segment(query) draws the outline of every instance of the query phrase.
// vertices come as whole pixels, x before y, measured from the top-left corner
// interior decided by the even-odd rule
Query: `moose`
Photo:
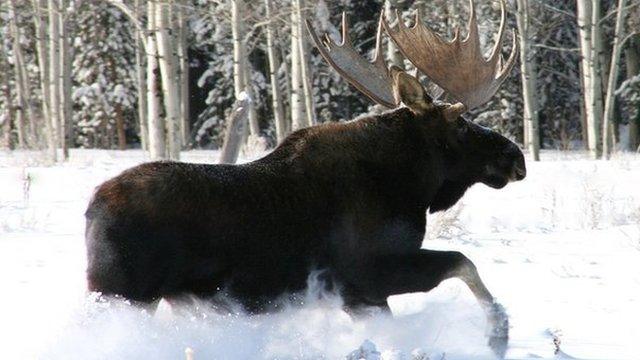
[[[86,213],[87,280],[89,290],[153,306],[160,299],[178,299],[186,295],[208,299],[222,291],[238,301],[250,313],[268,311],[273,300],[305,289],[310,272],[321,268],[329,282],[341,291],[345,310],[355,315],[372,306],[388,310],[387,299],[390,295],[430,291],[445,279],[458,278],[465,282],[487,315],[489,346],[502,357],[508,343],[508,317],[481,280],[474,264],[460,252],[422,249],[427,215],[452,207],[474,183],[483,183],[497,190],[526,176],[523,154],[514,142],[461,116],[467,111],[489,101],[514,66],[517,51],[515,45],[505,63],[501,55],[505,26],[505,4],[502,0],[502,17],[497,40],[487,60],[481,53],[474,5],[471,0],[467,37],[446,41],[425,26],[417,13],[413,27],[407,27],[400,18],[394,26],[381,14],[373,63],[360,56],[351,45],[345,13],[342,19],[342,40],[340,45],[328,36],[321,41],[308,20],[306,27],[324,59],[353,86],[374,101],[392,109],[348,122],[331,122],[295,131],[270,153],[260,159],[240,165],[210,165],[163,161],[146,163],[127,170],[97,187]],[[453,103],[437,100],[416,77],[396,67],[388,68],[380,51],[383,32],[387,34],[405,57],[431,81],[444,90]]]

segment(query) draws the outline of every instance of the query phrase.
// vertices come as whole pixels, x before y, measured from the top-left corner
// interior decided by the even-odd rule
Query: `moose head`
[[[329,64],[351,84],[375,102],[388,108],[397,108],[404,104],[410,111],[409,116],[424,129],[424,135],[440,146],[447,191],[461,195],[472,183],[481,182],[494,188],[503,188],[508,182],[524,179],[526,171],[523,155],[517,145],[498,133],[464,118],[464,113],[489,101],[507,77],[516,62],[517,49],[514,32],[511,53],[505,63],[501,53],[505,32],[505,2],[501,0],[501,22],[496,42],[488,58],[483,57],[480,45],[476,15],[473,0],[470,0],[470,13],[467,36],[461,40],[460,29],[456,29],[454,38],[450,41],[445,40],[425,26],[418,11],[412,27],[407,27],[396,10],[397,25],[392,26],[382,12],[377,30],[374,60],[370,62],[356,53],[349,38],[346,14],[342,15],[342,40],[339,45],[327,35],[320,40],[310,21],[306,20],[307,28],[320,53]],[[429,93],[416,77],[395,66],[388,68],[381,51],[382,35],[385,31],[403,55],[415,66],[416,70],[425,74],[437,90]],[[435,211],[451,206],[460,197],[454,195],[455,199],[438,201],[431,205],[430,210]],[[437,100],[444,91],[452,103]]]

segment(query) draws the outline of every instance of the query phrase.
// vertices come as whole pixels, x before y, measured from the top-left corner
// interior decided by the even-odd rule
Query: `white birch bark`
[[[60,11],[59,15],[60,43],[60,72],[61,76],[60,83],[60,109],[61,124],[63,124],[63,139],[62,144],[63,152],[63,156],[65,160],[69,158],[69,148],[72,147],[73,135],[72,112],[72,102],[71,95],[72,91],[71,78],[71,65],[73,56],[69,41],[71,37],[71,24],[73,23],[72,14],[66,11],[69,4],[69,0],[59,0],[59,5]]]
[[[284,83],[285,87],[284,98],[288,100],[292,99],[291,80],[291,68],[286,60],[286,50],[284,47],[280,47],[280,57],[282,60],[281,67],[284,73]],[[288,106],[283,101],[283,112],[285,115],[285,133],[288,134],[293,130],[290,114],[292,114],[291,104],[289,102]],[[274,29],[276,33],[278,33],[277,29]]]
[[[57,157],[52,125],[50,114],[50,109],[49,68],[46,37],[46,14],[42,12],[46,7],[46,0],[32,0],[32,5],[34,9],[34,23],[36,34],[36,49],[39,73],[40,85],[42,93],[42,111],[44,126],[45,136],[47,147],[47,157],[50,162],[55,162]]]
[[[628,78],[640,74],[640,36],[636,34],[635,38],[630,39],[630,44],[627,49],[626,53],[627,73]],[[637,107],[635,118],[629,119],[628,142],[629,150],[636,151],[640,149],[640,106]]]
[[[586,128],[587,136],[586,143],[588,151],[593,158],[597,158],[598,154],[598,133],[595,89],[593,75],[595,74],[594,67],[594,52],[592,48],[592,5],[590,0],[577,0],[578,20],[580,43],[580,50],[582,58],[582,70],[583,92],[587,130]]]
[[[167,130],[168,155],[171,160],[179,160],[181,147],[180,140],[179,107],[178,85],[176,82],[176,63],[174,53],[175,45],[172,40],[169,15],[169,4],[165,2],[156,3],[155,12],[155,19],[157,27],[156,36],[157,46],[159,58],[159,65],[162,82],[162,86],[165,114],[165,123]]]
[[[601,0],[592,0],[592,17],[591,22],[592,30],[591,37],[592,43],[591,76],[593,81],[592,85],[593,89],[593,101],[594,115],[592,123],[589,127],[594,133],[593,137],[595,141],[594,150],[590,150],[592,157],[597,158],[601,153],[601,133],[600,129],[602,121],[603,109],[603,96],[602,92],[603,74],[603,38],[600,20],[602,17],[602,9]]]
[[[50,113],[55,146],[56,148],[61,147],[63,137],[60,120],[60,64],[59,59],[60,55],[59,48],[59,23],[57,19],[58,15],[58,8],[56,0],[48,0],[49,20],[49,69],[50,109]]]
[[[242,143],[243,135],[246,131],[245,129],[251,106],[251,98],[242,92],[238,95],[236,103],[229,116],[227,122],[226,131],[222,148],[221,147],[219,163],[224,164],[234,164],[237,160]]]
[[[281,95],[278,80],[278,70],[280,66],[279,60],[275,52],[274,38],[272,24],[268,23],[266,26],[267,50],[269,65],[269,71],[272,94],[272,106],[274,114],[277,142],[280,143],[286,136],[287,132]],[[271,0],[264,0],[265,6],[265,14],[267,19],[271,19]]]
[[[529,29],[530,24],[529,19],[529,7],[528,0],[517,0],[517,21],[520,52],[520,59],[522,86],[522,91],[524,107],[524,128],[527,135],[525,138],[525,147],[529,149],[532,160],[539,161],[539,134],[538,107],[536,99],[536,80],[535,65],[533,61],[532,56],[529,39],[530,34]]]
[[[401,68],[404,68],[403,60],[402,56],[392,40],[387,36],[387,51],[386,51],[388,63],[388,66],[395,65]],[[385,0],[384,5],[385,16],[392,24],[398,19],[395,19],[395,9],[398,9],[397,2],[396,0]]]
[[[190,142],[190,121],[189,117],[190,113],[189,104],[190,97],[189,90],[189,71],[187,39],[187,30],[188,32],[186,17],[184,11],[185,1],[179,1],[177,5],[177,10],[178,34],[177,38],[178,42],[178,47],[177,51],[179,64],[179,69],[180,87],[179,91],[180,95],[180,127],[181,141],[184,146],[187,146]]]
[[[2,142],[0,146],[5,149],[10,150],[12,149],[11,134],[12,125],[13,121],[13,111],[10,81],[9,77],[5,75],[5,76],[0,77],[2,80],[3,90],[3,94],[5,105],[5,110],[4,121],[2,124]],[[9,74],[8,64],[5,57],[0,57],[0,73],[5,74]]]
[[[304,6],[304,0],[297,0],[297,8],[298,30],[299,38],[298,36],[300,56],[299,54],[302,88],[304,93],[304,97],[306,121],[306,126],[312,126],[316,124],[314,100],[312,86],[312,71],[308,63],[309,59],[309,52],[308,48],[307,37],[303,29],[303,18],[302,9]]]
[[[156,0],[149,0],[147,3],[147,38],[146,42],[147,46],[146,52],[147,68],[147,113],[149,137],[149,153],[152,160],[166,159],[166,151],[164,121],[160,116],[160,102],[158,85],[159,81],[158,76],[158,62],[157,45],[155,37],[156,28],[155,13]]]
[[[604,110],[602,131],[603,135],[602,156],[604,159],[608,159],[611,151],[612,127],[611,125],[615,103],[615,95],[616,81],[618,76],[621,48],[621,40],[623,31],[623,27],[627,11],[626,6],[626,0],[618,0],[615,30],[608,81],[605,96],[605,105]]]
[[[149,149],[147,115],[146,82],[143,64],[144,60],[145,52],[142,42],[144,35],[140,28],[137,28],[135,38],[136,50],[136,57],[135,59],[138,101],[137,105],[140,134],[141,147],[144,151]],[[133,12],[136,19],[140,20],[140,0],[135,0]]]
[[[290,54],[291,62],[291,98],[290,100],[291,112],[292,132],[306,126],[305,122],[306,116],[304,106],[304,94],[301,63],[300,57],[301,53],[300,48],[300,20],[298,16],[299,12],[298,10],[300,5],[298,0],[292,0],[291,23],[291,50]]]
[[[240,99],[247,89],[247,78],[245,56],[246,50],[244,40],[244,29],[242,19],[242,15],[244,12],[244,4],[243,0],[231,0],[231,20],[233,51],[233,64],[234,94],[236,99]],[[231,121],[235,118],[230,115],[227,127],[227,136],[239,136],[239,139],[232,138],[228,140],[232,143],[242,143],[247,137],[248,130],[246,124],[232,124]],[[244,122],[249,120],[251,109],[245,109],[249,115],[240,117],[238,121]],[[233,126],[242,131],[239,133],[229,130]],[[250,104],[246,106],[251,108]]]
[[[26,129],[27,124],[32,118],[32,113],[29,98],[29,89],[27,73],[25,67],[24,59],[20,42],[20,34],[17,23],[16,3],[15,0],[10,0],[9,4],[10,30],[12,38],[12,47],[16,88],[17,108],[15,121],[18,138],[18,148],[27,148],[27,142]]]

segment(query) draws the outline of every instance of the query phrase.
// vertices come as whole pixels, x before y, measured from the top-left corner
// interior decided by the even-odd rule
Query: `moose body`
[[[458,277],[466,283],[486,313],[489,326],[489,343],[498,355],[504,355],[508,337],[508,320],[504,311],[483,284],[473,263],[459,252],[421,250],[426,224],[426,212],[442,211],[454,205],[471,185],[480,182],[497,189],[526,176],[524,157],[517,145],[499,134],[463,118],[461,113],[490,99],[515,63],[515,49],[505,64],[498,59],[504,31],[505,3],[501,0],[503,19],[494,51],[487,61],[481,56],[473,5],[468,39],[444,43],[422,25],[393,29],[381,18],[376,44],[378,54],[383,26],[402,52],[422,71],[460,101],[454,105],[433,100],[416,78],[395,67],[388,69],[380,56],[372,64],[358,57],[347,40],[346,18],[343,18],[343,44],[338,46],[328,38],[322,45],[311,28],[312,37],[324,58],[357,88],[372,99],[396,110],[344,123],[328,123],[296,131],[266,157],[243,165],[210,165],[163,162],[148,163],[132,168],[99,186],[87,210],[88,289],[108,295],[119,295],[144,304],[163,298],[174,299],[190,293],[208,299],[221,292],[234,298],[251,311],[269,310],[269,302],[304,289],[310,272],[323,269],[326,281],[341,292],[347,310],[357,315],[364,306],[387,307],[387,296],[430,290],[447,278]],[[415,52],[430,53],[434,59],[420,57]],[[455,64],[469,65],[458,72]],[[447,57],[456,57],[459,61],[445,61]],[[426,42],[416,48],[416,39]]]
[[[284,293],[304,289],[310,270],[323,268],[352,298],[347,303],[379,305],[386,304],[384,267],[398,263],[395,258],[419,254],[425,231],[427,209],[442,210],[455,203],[470,183],[453,186],[448,180],[439,149],[429,138],[429,130],[421,127],[406,108],[378,116],[343,124],[329,124],[297,131],[265,158],[243,165],[209,165],[168,162],[147,163],[128,170],[99,187],[87,211],[87,235],[89,254],[89,283],[92,290],[121,295],[133,300],[146,302],[187,293],[208,297],[223,289],[254,311]],[[428,282],[434,286],[442,280],[442,274],[434,273]],[[441,253],[461,261],[466,261],[459,253]]]

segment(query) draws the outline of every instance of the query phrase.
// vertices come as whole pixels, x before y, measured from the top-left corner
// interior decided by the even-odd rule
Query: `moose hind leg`
[[[487,318],[488,326],[488,342],[494,353],[500,357],[504,357],[508,343],[508,331],[509,327],[508,318],[503,307],[497,303],[482,281],[473,263],[460,252],[452,251],[443,251],[421,250],[416,253],[408,254],[388,255],[377,258],[372,267],[373,282],[369,288],[375,292],[374,297],[381,299],[393,295],[414,292],[425,292],[434,288],[443,281],[450,278],[458,278],[465,282],[483,309]]]

